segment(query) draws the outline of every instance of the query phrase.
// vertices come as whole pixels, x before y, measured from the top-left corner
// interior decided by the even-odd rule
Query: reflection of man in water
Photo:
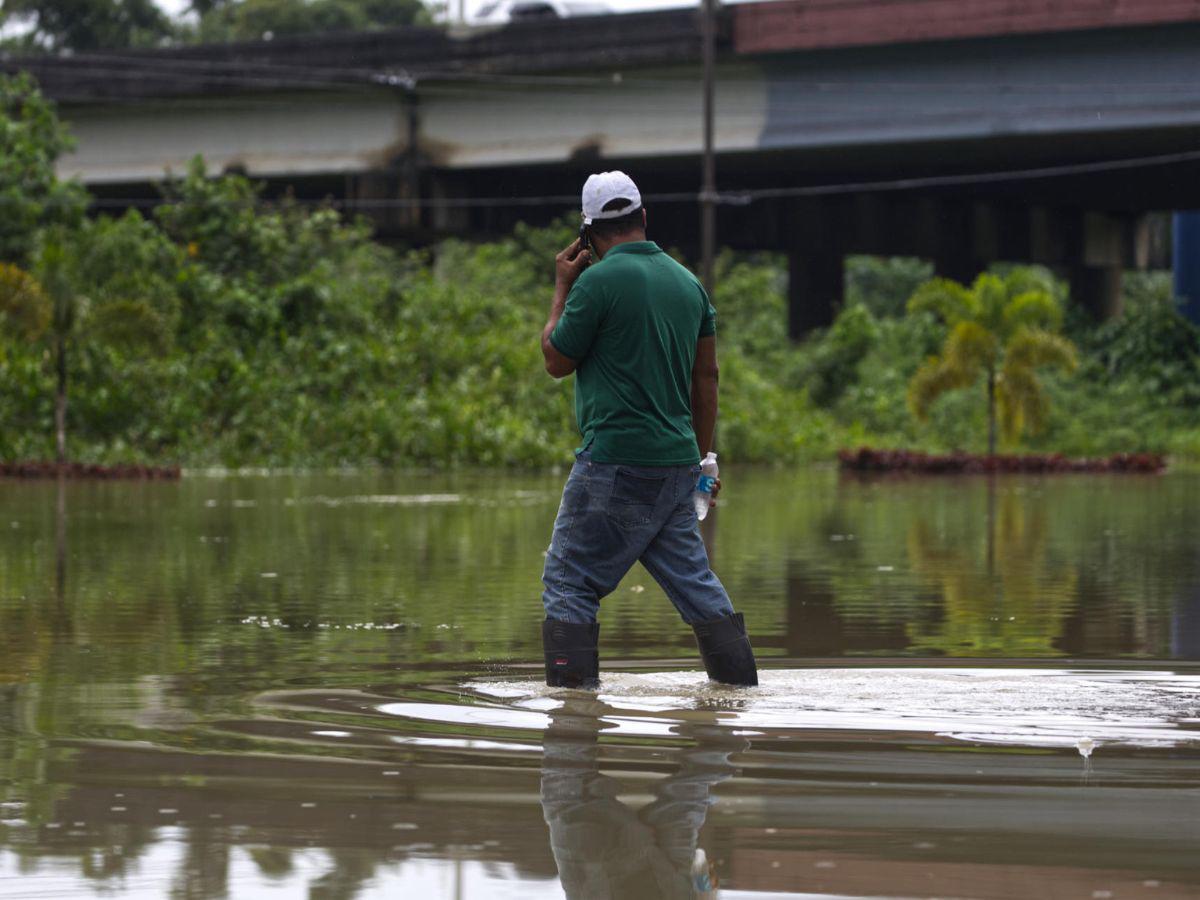
[[[620,784],[598,771],[600,716],[609,707],[598,701],[571,701],[552,715],[552,723],[545,733],[541,788],[544,817],[550,829],[551,846],[568,900],[628,900],[716,898],[716,891],[702,890],[691,872],[700,832],[712,801],[711,787],[735,774],[728,756],[747,747],[747,742],[711,725],[690,730],[698,745],[683,751],[680,770],[655,784],[655,801],[636,812],[616,798]]]
[[[598,606],[639,559],[694,630],[710,678],[731,684],[757,685],[756,665],[741,615],[735,613],[726,591],[710,567],[692,502],[700,457],[711,450],[717,410],[715,312],[697,279],[645,237],[646,216],[637,187],[624,172],[608,172],[588,177],[582,192],[583,224],[580,238],[556,257],[556,292],[541,342],[547,371],[558,379],[575,372],[576,415],[582,438],[557,517],[543,575],[545,616],[543,633],[548,685],[591,686],[598,682]]]

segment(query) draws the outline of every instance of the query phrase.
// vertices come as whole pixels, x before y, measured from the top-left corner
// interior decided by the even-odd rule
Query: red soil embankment
[[[34,461],[0,462],[0,477],[36,479],[64,477],[74,479],[92,479],[99,480],[122,479],[161,480],[176,480],[182,476],[179,466],[165,467],[132,464],[104,465],[79,463],[75,462],[59,464],[54,462]]]
[[[1146,453],[1113,455],[1105,458],[1071,458],[1058,454],[1009,455],[982,455],[959,452],[941,455],[905,450],[879,450],[864,447],[839,451],[839,461],[842,469],[859,472],[905,472],[929,474],[1014,473],[1157,473],[1166,469],[1166,459],[1162,455]]]

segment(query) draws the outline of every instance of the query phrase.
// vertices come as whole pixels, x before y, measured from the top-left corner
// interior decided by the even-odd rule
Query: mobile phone
[[[587,249],[590,253],[592,250],[589,231],[587,224],[581,224],[579,230],[578,236],[582,243],[582,249]]]

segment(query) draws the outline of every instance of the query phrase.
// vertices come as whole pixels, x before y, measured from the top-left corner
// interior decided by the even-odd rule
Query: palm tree
[[[972,387],[983,378],[988,400],[988,453],[995,455],[998,423],[1007,442],[1014,442],[1026,431],[1040,431],[1050,405],[1037,374],[1040,368],[1055,367],[1069,372],[1077,366],[1075,346],[1060,334],[1064,308],[1049,277],[1031,268],[1017,268],[1003,276],[987,273],[980,275],[969,288],[950,279],[934,279],[920,286],[907,303],[909,314],[932,312],[949,327],[940,355],[930,357],[917,371],[908,385],[908,407],[919,420],[926,421],[931,405],[945,392]]]

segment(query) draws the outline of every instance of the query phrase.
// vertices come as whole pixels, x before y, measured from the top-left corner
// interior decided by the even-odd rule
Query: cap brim
[[[590,225],[596,220],[608,220],[620,218],[642,209],[642,204],[639,202],[630,207],[612,211],[609,215],[602,213],[592,217],[584,216],[584,223]]]

